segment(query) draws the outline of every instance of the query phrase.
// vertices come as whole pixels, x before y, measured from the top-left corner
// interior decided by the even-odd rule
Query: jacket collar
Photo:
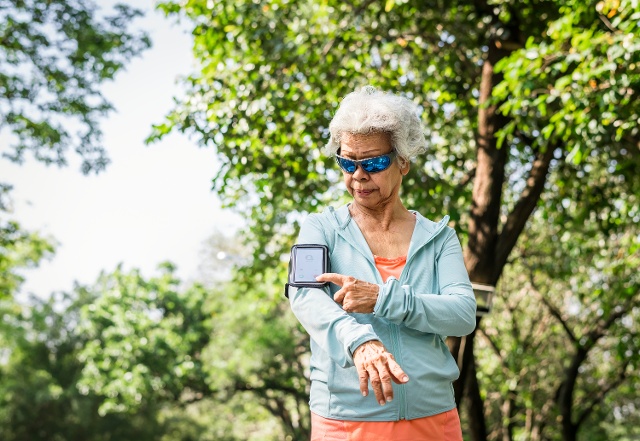
[[[332,207],[328,208],[328,214],[339,234],[353,246],[357,249],[361,250],[371,260],[372,257],[370,252],[367,253],[368,247],[364,238],[356,223],[353,222],[352,228],[348,228],[352,220],[349,210],[349,204],[345,204],[336,210]],[[408,259],[416,252],[430,241],[445,228],[449,220],[449,216],[445,215],[438,223],[434,222],[426,218],[414,210],[410,210],[416,217],[416,224],[412,236],[407,258]]]

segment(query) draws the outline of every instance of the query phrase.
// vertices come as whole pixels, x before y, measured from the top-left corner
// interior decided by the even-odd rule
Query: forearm
[[[341,309],[339,305],[323,290],[315,288],[303,288],[290,292],[290,304],[294,314],[311,337],[322,349],[326,351],[333,361],[343,367],[353,366],[353,351],[366,341],[379,339],[370,325],[361,324]]]
[[[471,333],[475,326],[476,301],[464,262],[461,247],[454,231],[450,230],[449,234],[445,237],[433,263],[426,263],[422,271],[435,271],[434,278],[439,282],[435,288],[429,282],[425,282],[428,289],[436,288],[432,292],[425,291],[425,286],[417,285],[401,285],[399,281],[391,279],[381,287],[374,311],[377,316],[385,317],[393,322],[421,331],[450,336],[462,336]]]
[[[476,304],[470,284],[462,283],[457,286],[448,286],[447,293],[439,294],[417,294],[411,285],[401,285],[397,280],[393,279],[382,286],[374,311],[375,315],[419,331],[449,336],[462,336],[471,333],[475,326],[475,316]]]

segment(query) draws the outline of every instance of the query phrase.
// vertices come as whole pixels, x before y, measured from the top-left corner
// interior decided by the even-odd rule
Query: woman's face
[[[368,208],[375,209],[396,201],[399,195],[402,178],[409,170],[408,164],[401,169],[397,160],[394,160],[390,167],[383,171],[376,173],[367,173],[359,165],[353,175],[343,171],[344,182],[348,191],[353,197],[356,203]],[[341,142],[339,155],[348,159],[359,160],[375,157],[392,152],[392,148],[389,133],[372,133],[367,135],[357,134],[343,134]]]

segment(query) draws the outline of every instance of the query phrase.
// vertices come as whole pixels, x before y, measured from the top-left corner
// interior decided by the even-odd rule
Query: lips
[[[374,192],[372,191],[374,190],[354,190],[355,193],[359,196],[367,196]]]

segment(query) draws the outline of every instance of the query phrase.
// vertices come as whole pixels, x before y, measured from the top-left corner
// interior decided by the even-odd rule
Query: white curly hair
[[[326,153],[330,156],[335,155],[339,149],[342,137],[345,133],[350,134],[367,134],[379,132],[389,133],[392,146],[400,158],[406,161],[427,150],[423,124],[420,118],[416,104],[404,97],[381,91],[372,86],[366,86],[361,89],[348,94],[343,99],[329,126],[330,138],[325,147]]]

